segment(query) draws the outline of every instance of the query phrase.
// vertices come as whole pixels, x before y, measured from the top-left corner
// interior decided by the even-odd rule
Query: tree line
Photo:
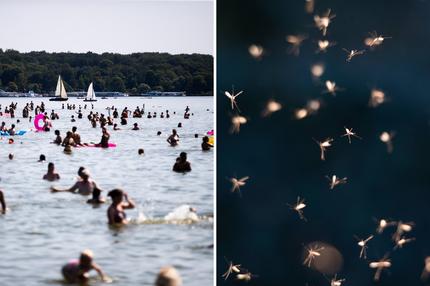
[[[166,53],[136,53],[125,55],[113,53],[96,54],[91,52],[83,53],[48,53],[44,51],[38,52],[21,53],[15,50],[4,50],[0,49],[0,89],[13,92],[27,92],[31,90],[37,93],[49,93],[55,91],[58,75],[62,76],[67,91],[86,91],[90,82],[93,82],[95,91],[111,91],[126,92],[130,94],[140,94],[150,91],[184,91],[189,95],[212,95],[213,85],[213,59],[212,55],[192,54],[173,55]]]

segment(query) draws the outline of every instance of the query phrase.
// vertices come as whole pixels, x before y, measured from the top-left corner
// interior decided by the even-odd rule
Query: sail
[[[61,81],[61,88],[60,97],[63,98],[67,98],[67,94],[65,89],[63,81]]]
[[[55,94],[55,96],[60,96],[61,92],[61,86],[62,82],[61,80],[61,76],[59,76],[58,78]]]
[[[86,99],[89,100],[95,100],[95,94],[93,86],[93,83],[91,82],[88,89]]]

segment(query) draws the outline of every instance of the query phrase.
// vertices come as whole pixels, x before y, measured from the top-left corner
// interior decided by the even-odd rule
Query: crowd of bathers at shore
[[[144,104],[141,110],[138,106],[132,113],[125,107],[120,114],[114,106],[107,108],[110,116],[91,111],[87,117],[94,129],[99,125],[103,131],[100,142],[92,145],[108,149],[110,136],[106,126],[113,126],[114,131],[121,130],[113,120],[120,118],[121,125],[127,125],[127,118],[132,114],[133,118],[139,118],[145,115]],[[91,250],[85,250],[81,254],[79,259],[71,261],[62,268],[63,277],[68,282],[84,282],[88,280],[88,272],[95,269],[103,281],[109,281],[109,277],[104,274],[100,266],[94,263]],[[79,178],[73,186],[63,189],[51,187],[51,192],[70,192],[92,197],[86,202],[95,205],[103,204],[107,201],[101,195],[102,191],[91,177],[89,170],[81,166],[78,171]],[[117,188],[106,193],[113,200],[107,211],[108,224],[116,226],[125,225],[129,223],[125,210],[135,208],[135,203],[124,190]],[[69,155],[74,147],[79,147],[89,145],[82,142],[76,126],[72,126],[71,131],[67,131],[66,136],[62,138],[59,130],[54,130],[55,138],[51,143],[64,147],[64,152]],[[47,132],[51,130],[53,120],[59,120],[59,115],[52,110],[49,117],[43,102],[38,106],[31,102],[23,108],[22,117],[32,119],[30,113],[34,110],[34,115],[45,114],[43,128]],[[166,267],[161,269],[156,281],[155,286],[178,286],[182,284],[181,279],[175,268],[171,267]],[[187,160],[187,152],[181,152],[171,170],[182,173],[191,171],[191,164]],[[60,175],[56,173],[54,163],[49,162],[47,172],[42,179],[52,182],[60,179]],[[0,116],[7,115],[11,118],[15,118],[17,103],[12,103],[3,110],[0,104]],[[166,140],[173,148],[179,144],[179,136],[176,129],[172,129],[172,134]],[[11,124],[9,129],[3,121],[0,126],[0,131],[8,132],[10,136],[16,135],[15,125]],[[209,138],[204,135],[201,146],[203,151],[208,151],[214,146],[209,143]],[[1,211],[4,215],[7,209],[3,191],[0,189],[0,199]],[[62,104],[62,109],[76,110],[76,104]],[[78,105],[77,119],[83,119],[82,107]],[[190,109],[187,105],[184,115],[184,119],[190,119]],[[160,118],[170,118],[169,110],[160,113]],[[148,112],[147,118],[157,118],[157,112]],[[140,130],[138,124],[134,122],[132,130]],[[39,159],[40,162],[46,161],[46,157],[42,154]],[[71,122],[76,122],[75,116],[71,115]],[[145,150],[139,149],[138,154],[143,155]],[[11,152],[8,157],[12,161],[14,156]],[[9,144],[13,144],[14,140],[10,137]],[[178,123],[178,128],[182,128],[182,123]],[[83,109],[87,109],[88,105],[84,104]],[[95,109],[92,103],[90,109]],[[162,135],[159,130],[156,135]],[[199,134],[195,134],[196,139]],[[112,109],[112,118],[110,115]]]

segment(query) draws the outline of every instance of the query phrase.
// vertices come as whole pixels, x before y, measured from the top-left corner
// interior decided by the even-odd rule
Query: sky
[[[3,27],[0,31],[0,49],[13,49],[23,52],[44,50],[48,52],[94,52],[98,53],[111,52],[126,54],[137,52],[167,52],[173,54],[190,53],[213,54],[214,4],[212,0],[191,0],[185,1],[173,0],[49,0],[1,0],[0,5]]]

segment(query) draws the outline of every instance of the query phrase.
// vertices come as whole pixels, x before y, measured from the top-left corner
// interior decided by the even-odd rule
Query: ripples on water
[[[77,258],[83,249],[89,248],[94,251],[95,260],[114,281],[115,285],[152,285],[161,266],[170,265],[176,266],[182,276],[184,284],[194,286],[213,285],[213,226],[211,215],[213,211],[213,151],[203,153],[200,148],[202,138],[194,139],[194,133],[203,134],[213,128],[213,98],[206,97],[178,98],[125,98],[97,100],[94,111],[107,114],[105,107],[115,105],[120,110],[127,105],[131,111],[145,103],[145,111],[170,111],[171,117],[167,119],[128,118],[128,124],[119,131],[112,131],[110,125],[111,141],[119,146],[105,150],[98,148],[86,148],[74,149],[72,155],[64,155],[61,147],[48,143],[55,138],[53,131],[46,133],[29,132],[23,136],[15,137],[15,144],[9,145],[4,137],[0,142],[0,188],[4,190],[9,210],[6,216],[0,216],[0,273],[1,285],[62,285],[60,268],[71,259]],[[144,214],[148,220],[142,223],[135,223],[119,229],[109,228],[106,215],[107,204],[94,208],[86,203],[86,197],[65,193],[50,194],[49,186],[70,187],[77,178],[77,171],[80,166],[88,167],[93,177],[101,188],[106,191],[121,186],[137,204],[137,208],[127,212],[128,216],[136,220]],[[73,126],[77,126],[83,142],[99,142],[101,135],[101,128],[92,128],[86,116],[90,110],[84,110],[84,118],[71,123],[70,118],[74,111],[61,110],[61,103],[44,100],[49,114],[52,108],[60,114],[60,120],[53,121],[53,130],[60,129],[62,137]],[[193,223],[166,223],[164,217],[183,204],[196,208],[201,220]],[[178,174],[171,171],[174,161],[181,151],[187,152],[193,171],[187,174]],[[33,123],[21,118],[21,111],[28,99],[1,98],[0,103],[3,107],[13,101],[18,103],[17,119],[21,120],[16,130],[33,128]],[[53,183],[42,181],[42,177],[46,172],[48,162],[54,162],[62,180]],[[178,147],[169,147],[166,139],[172,128],[177,129],[181,140]],[[188,104],[194,114],[189,120],[183,119],[183,111]],[[133,122],[138,123],[142,130],[130,131]],[[46,154],[47,162],[37,163],[40,154]],[[68,103],[85,104],[79,99],[69,99]],[[8,153],[15,153],[14,161],[7,160]],[[145,154],[141,157],[137,153],[138,148],[144,148]],[[7,117],[0,117],[9,126],[12,121]],[[183,123],[183,128],[177,128],[178,121]],[[41,100],[35,98],[34,103],[39,104]],[[161,130],[161,137],[155,134]]]

